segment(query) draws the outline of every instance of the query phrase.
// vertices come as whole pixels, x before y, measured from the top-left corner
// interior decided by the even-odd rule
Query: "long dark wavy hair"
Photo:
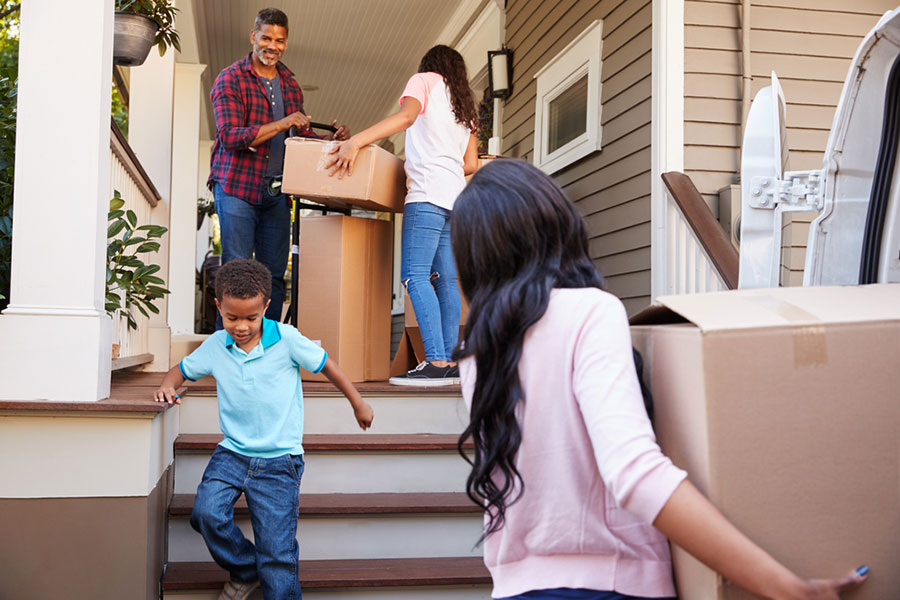
[[[437,45],[428,50],[421,60],[418,69],[418,73],[432,72],[440,74],[449,88],[453,112],[457,121],[469,129],[475,131],[477,124],[477,115],[468,80],[464,59],[457,51],[445,45]]]
[[[485,507],[489,518],[484,537],[503,527],[506,508],[520,498],[525,486],[514,460],[523,436],[517,418],[517,406],[525,401],[518,373],[525,333],[545,314],[552,288],[604,287],[602,277],[589,258],[587,236],[581,216],[562,190],[544,173],[522,160],[494,160],[477,172],[455,202],[451,218],[451,241],[462,289],[470,304],[470,312],[455,359],[474,357],[477,373],[468,426],[459,439],[458,450],[473,467],[467,481],[467,493],[474,502]],[[463,442],[471,436],[475,446],[474,459],[463,452]]]

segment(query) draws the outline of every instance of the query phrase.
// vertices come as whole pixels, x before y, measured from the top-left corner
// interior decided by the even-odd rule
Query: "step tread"
[[[303,448],[308,451],[357,451],[361,450],[376,451],[456,451],[459,436],[455,434],[381,434],[361,433],[359,434],[306,434],[303,438]],[[212,451],[218,443],[222,441],[224,435],[220,434],[179,434],[176,438],[174,446],[176,453],[180,451]],[[464,447],[472,449],[472,443],[468,440]]]
[[[454,385],[434,387],[402,386],[392,385],[386,381],[354,382],[354,387],[364,396],[368,394],[387,394],[399,396],[461,396],[461,385]],[[203,395],[216,394],[216,383],[214,377],[208,376],[196,381],[186,381],[187,395]],[[330,382],[318,382],[302,381],[302,387],[304,394],[340,394],[339,389]],[[137,372],[123,375],[123,380],[133,385],[157,385],[160,378],[155,374]]]
[[[452,557],[444,558],[362,559],[322,560],[300,560],[300,584],[305,589],[411,586],[466,585],[490,584],[491,579],[481,557]],[[163,591],[220,589],[228,579],[227,572],[212,562],[174,562],[167,565],[162,583]]]
[[[433,493],[354,493],[332,494],[306,494],[300,492],[300,516],[337,515],[408,514],[474,514],[481,513],[483,509],[471,501],[465,493],[459,492]],[[169,516],[187,516],[191,514],[196,494],[174,494],[169,506]],[[235,506],[235,515],[245,517],[249,514],[245,497],[242,495]]]

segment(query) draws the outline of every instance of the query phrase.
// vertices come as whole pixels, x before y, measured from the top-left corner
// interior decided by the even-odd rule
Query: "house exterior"
[[[131,131],[125,143],[110,127],[113,13],[110,1],[25,0],[22,7],[12,292],[10,306],[0,317],[0,541],[0,563],[14,567],[0,582],[0,596],[28,597],[28,589],[88,598],[155,597],[166,556],[166,509],[173,490],[174,439],[183,428],[181,409],[164,410],[145,401],[152,386],[134,378],[119,398],[111,397],[112,344],[120,345],[119,364],[158,374],[177,362],[194,342],[194,280],[197,261],[196,198],[203,193],[211,147],[208,92],[218,68],[241,55],[209,52],[211,35],[248,30],[257,6],[234,2],[217,11],[210,0],[178,0],[183,52],[156,56],[127,74]],[[431,14],[440,16],[419,42],[423,50],[437,41],[457,45],[467,61],[475,90],[487,88],[487,51],[506,45],[512,52],[512,96],[494,104],[501,155],[538,162],[563,188],[587,220],[592,258],[631,314],[647,307],[656,295],[717,289],[724,287],[668,197],[659,175],[674,170],[689,174],[713,211],[719,212],[720,192],[739,182],[741,124],[750,98],[777,70],[788,100],[787,124],[793,168],[818,168],[843,80],[857,44],[885,10],[894,9],[896,0],[717,0],[461,0]],[[168,242],[157,257],[172,295],[132,333],[104,313],[105,234],[108,203],[113,188],[122,190],[142,221],[169,226]],[[796,216],[786,219],[782,284],[795,285],[800,281],[809,219]],[[400,80],[414,70],[419,56],[403,46]],[[352,57],[331,57],[333,71],[344,61],[365,61],[365,48]],[[112,555],[116,576],[103,579],[95,576]],[[402,295],[395,275],[395,312],[402,318]],[[299,13],[298,2],[283,1],[278,6]],[[582,117],[589,132],[569,131]],[[49,564],[67,565],[55,575],[46,575]],[[311,4],[310,13],[326,10],[326,2]]]

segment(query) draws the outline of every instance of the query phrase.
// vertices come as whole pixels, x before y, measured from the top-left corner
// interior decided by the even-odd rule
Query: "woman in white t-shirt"
[[[430,49],[421,60],[417,73],[410,78],[400,98],[401,110],[339,144],[333,151],[335,156],[328,166],[333,174],[351,174],[360,148],[406,129],[405,151],[406,155],[407,194],[403,220],[401,247],[401,278],[410,296],[424,344],[426,360],[404,375],[389,380],[398,385],[437,386],[459,383],[458,367],[450,359],[458,340],[460,304],[456,267],[450,244],[450,216],[456,198],[465,186],[465,176],[475,171],[477,164],[477,145],[475,136],[476,110],[469,87],[464,60],[458,52],[443,44]]]

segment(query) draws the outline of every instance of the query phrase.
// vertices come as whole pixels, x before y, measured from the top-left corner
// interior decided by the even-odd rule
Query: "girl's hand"
[[[154,400],[157,402],[166,402],[169,404],[181,404],[180,399],[173,387],[159,387],[154,394]]]
[[[805,581],[806,589],[802,595],[796,597],[799,599],[806,600],[838,600],[840,595],[853,590],[860,586],[866,580],[868,573],[868,567],[863,566],[844,578],[827,580],[823,579]]]
[[[354,406],[354,415],[360,427],[364,431],[370,427],[371,427],[374,417],[374,412],[371,406],[364,401],[363,402]]]
[[[326,169],[331,169],[328,176],[333,176],[339,172],[339,179],[343,178],[344,174],[352,175],[354,164],[360,149],[356,144],[354,139],[352,138],[338,144],[332,149],[331,154],[336,156],[332,157],[331,161],[326,164]]]

